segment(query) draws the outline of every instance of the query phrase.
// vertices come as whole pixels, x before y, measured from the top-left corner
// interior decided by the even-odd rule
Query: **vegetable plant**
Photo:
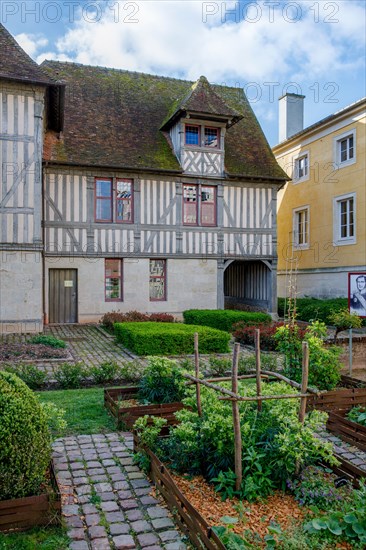
[[[359,405],[354,407],[347,413],[347,418],[352,421],[362,425],[366,426],[366,408]]]

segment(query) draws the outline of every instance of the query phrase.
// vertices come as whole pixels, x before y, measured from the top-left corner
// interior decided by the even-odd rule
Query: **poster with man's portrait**
[[[348,296],[349,308],[350,312],[356,314],[360,317],[366,317],[366,272],[357,272],[355,273],[349,273]]]

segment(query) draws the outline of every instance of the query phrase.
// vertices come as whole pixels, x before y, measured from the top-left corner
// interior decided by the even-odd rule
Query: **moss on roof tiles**
[[[26,53],[19,45],[13,37],[0,22],[0,78],[11,80],[20,81],[26,83],[39,84],[48,85],[54,83],[42,70]]]
[[[65,125],[63,135],[63,145],[53,149],[49,160],[85,165],[124,167],[139,169],[172,170],[181,171],[181,167],[165,135],[160,129],[163,122],[191,90],[192,82],[140,73],[62,62],[46,61],[41,65],[50,77],[66,83],[65,106]],[[215,96],[211,93],[211,98],[217,97],[216,104],[243,117],[239,122],[226,131],[225,164],[228,174],[252,176],[285,178],[284,172],[278,165],[243,92],[235,88],[212,86]]]

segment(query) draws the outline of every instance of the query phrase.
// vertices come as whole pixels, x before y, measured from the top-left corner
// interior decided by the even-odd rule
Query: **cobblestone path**
[[[96,366],[105,361],[112,361],[116,362],[120,365],[137,357],[114,342],[114,337],[110,335],[98,326],[92,325],[55,325],[46,327],[45,332],[66,341],[72,354],[76,360],[81,361],[88,366]]]
[[[352,463],[352,464],[365,471],[365,477],[366,475],[366,452],[341,440],[340,438],[328,431],[324,427],[323,431],[319,432],[318,435],[322,440],[329,442],[332,444],[334,452],[342,458]]]
[[[63,500],[63,515],[71,541],[70,550],[110,550],[135,549],[154,550],[162,549],[171,550],[184,550],[186,547],[169,514],[150,493],[152,488],[151,484],[137,466],[133,465],[132,450],[133,446],[132,435],[128,433],[113,433],[104,435],[84,435],[68,437],[56,440],[53,446],[53,456],[57,479],[62,488]]]

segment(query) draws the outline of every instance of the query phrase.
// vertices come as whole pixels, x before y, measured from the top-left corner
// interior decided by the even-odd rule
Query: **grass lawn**
[[[67,550],[69,547],[69,539],[63,529],[59,527],[50,527],[46,528],[35,528],[25,533],[17,533],[5,535],[0,533],[0,550],[35,550],[36,548],[40,550]]]
[[[94,388],[90,389],[83,389],[37,392],[41,402],[52,402],[59,408],[65,410],[65,419],[67,423],[67,429],[62,433],[56,433],[55,437],[61,437],[69,435],[83,435],[112,432],[116,430],[116,425],[114,419],[109,415],[104,407],[104,396],[102,388]]]

